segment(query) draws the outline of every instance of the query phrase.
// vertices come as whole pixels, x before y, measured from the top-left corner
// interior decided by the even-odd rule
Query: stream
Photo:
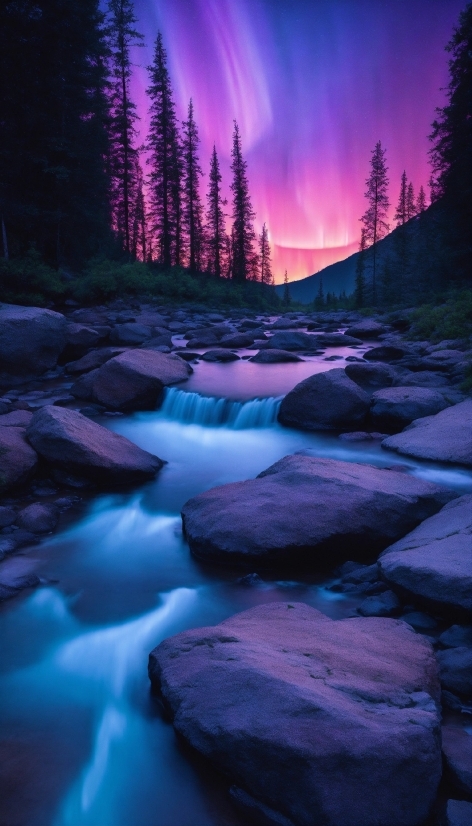
[[[64,517],[60,531],[26,553],[40,559],[40,574],[47,584],[0,606],[1,667],[0,672],[0,759],[7,767],[8,781],[1,826],[241,826],[245,822],[228,801],[227,783],[178,741],[171,725],[163,720],[157,703],[150,695],[146,664],[150,650],[166,637],[191,627],[214,624],[235,613],[271,600],[303,601],[337,619],[353,611],[353,597],[328,590],[326,578],[305,576],[301,581],[280,581],[260,571],[265,584],[249,588],[238,581],[244,571],[204,566],[191,557],[181,531],[180,508],[188,498],[215,485],[251,478],[285,455],[305,450],[314,455],[389,467],[400,464],[407,473],[466,492],[472,491],[470,475],[460,469],[416,462],[382,450],[378,442],[344,442],[331,434],[313,434],[286,429],[276,423],[280,397],[309,374],[345,364],[348,348],[331,351],[339,358],[333,364],[320,357],[294,364],[257,365],[244,360],[223,365],[199,362],[189,382],[167,390],[160,411],[102,418],[99,422],[168,461],[154,481],[130,493],[100,494],[78,510],[73,519]]]

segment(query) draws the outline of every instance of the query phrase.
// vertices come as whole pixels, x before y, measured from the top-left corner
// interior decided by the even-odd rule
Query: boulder
[[[401,429],[406,425],[419,418],[434,415],[448,407],[443,395],[436,390],[422,387],[407,387],[397,386],[378,390],[373,393],[371,404],[370,415],[375,425]]]
[[[369,466],[296,454],[279,460],[255,479],[216,487],[192,498],[184,506],[182,512],[184,531],[192,551],[198,557],[228,564],[256,562],[261,565],[304,564],[314,570],[333,565],[350,555],[362,559],[377,553],[455,497],[455,493],[411,476]]]
[[[8,527],[14,523],[16,519],[16,511],[12,507],[5,505],[0,505],[0,528]]]
[[[34,533],[48,533],[54,530],[57,524],[59,517],[59,510],[53,503],[33,503],[24,508],[19,512],[15,523],[21,528]]]
[[[23,428],[27,427],[33,415],[29,410],[17,409],[0,416],[0,427],[19,427]]]
[[[69,322],[67,326],[67,344],[70,348],[84,351],[92,347],[96,346],[102,337],[99,332],[92,328],[85,325],[72,322]]]
[[[440,675],[441,685],[447,690],[459,695],[471,697],[472,693],[472,650],[468,647],[463,647],[451,648],[437,652],[437,657],[440,669]]]
[[[271,349],[292,351],[303,350],[314,350],[319,346],[314,335],[308,333],[298,332],[276,332],[267,342],[264,346],[264,349]]]
[[[0,493],[26,482],[34,475],[37,468],[38,460],[37,454],[27,442],[25,438],[24,428],[10,427],[0,427]]]
[[[246,333],[240,333],[225,335],[219,339],[219,346],[222,348],[248,348],[253,345],[255,338],[252,333],[244,332]]]
[[[149,674],[154,691],[159,694],[177,732],[237,785],[232,795],[253,809],[255,823],[337,826],[420,826],[426,818],[436,794],[441,773],[437,670],[431,646],[402,622],[379,618],[355,618],[333,621],[315,609],[300,603],[273,602],[241,613],[215,626],[189,630],[167,639],[150,653]]]
[[[250,358],[249,360],[256,363],[267,364],[293,362],[302,361],[304,360],[294,353],[286,350],[270,349],[266,350],[264,349],[259,351],[256,355]]]
[[[324,333],[313,335],[314,346],[328,347],[351,346],[362,344],[362,340],[339,332],[334,332],[330,333]]]
[[[357,384],[366,390],[375,390],[386,387],[391,387],[399,375],[397,371],[389,365],[381,362],[366,363],[365,361],[358,361],[356,362],[347,364],[345,368],[346,375]]]
[[[358,610],[361,615],[368,617],[376,616],[383,617],[393,616],[400,611],[400,603],[397,596],[391,591],[388,590],[378,595],[368,596],[361,604]]]
[[[444,631],[439,638],[439,642],[445,647],[451,647],[468,646],[472,647],[472,626],[463,626],[455,624]]]
[[[447,801],[446,814],[446,821],[445,826],[470,826],[472,818],[472,803],[467,801],[451,799]]]
[[[55,366],[66,343],[67,331],[67,322],[63,315],[46,309],[0,304],[0,371],[17,374],[40,374]]]
[[[124,352],[124,348],[114,347],[116,348],[103,348],[91,351],[78,360],[67,363],[65,366],[66,372],[73,374],[79,374],[86,373],[101,366],[112,358]]]
[[[383,325],[371,319],[366,319],[351,326],[346,329],[345,334],[351,336],[364,340],[367,339],[375,339],[386,332],[386,327]]]
[[[82,477],[90,478],[95,482],[110,485],[118,485],[139,483],[154,477],[163,464],[161,459],[143,450],[125,438],[108,430],[77,412],[69,409],[52,406],[46,406],[36,412],[26,432],[28,440],[42,457],[55,466]]]
[[[146,325],[134,322],[127,322],[129,323],[117,324],[110,333],[110,339],[113,344],[138,345],[143,343],[152,337],[152,328]]]
[[[5,560],[0,566],[0,601],[6,599],[16,596],[20,591],[28,588],[35,587],[41,583],[36,573],[37,565],[37,560],[20,556]]]
[[[442,749],[449,776],[456,788],[465,794],[472,796],[472,736],[463,729],[452,725],[444,725],[441,730],[442,736]]]
[[[369,406],[369,396],[353,381],[348,377],[342,367],[311,376],[296,385],[294,389],[287,394],[282,401],[278,417],[282,424],[309,430],[327,430],[351,428],[364,422]]]
[[[91,396],[79,396],[83,398],[89,398],[113,410],[126,411],[155,408],[164,387],[186,380],[193,371],[189,364],[175,354],[166,354],[153,350],[140,349],[127,351],[108,361],[94,373],[90,392]]]
[[[405,386],[428,387],[439,387],[446,389],[448,386],[448,380],[445,376],[431,371],[426,370],[413,373],[403,373],[397,383]]]
[[[382,442],[382,448],[393,450],[405,455],[417,458],[456,464],[461,464],[472,468],[472,400],[469,399],[447,408],[433,416],[422,418],[415,421],[401,433],[391,436]]]
[[[469,494],[456,499],[448,504],[438,513],[424,521],[410,533],[385,550],[378,561],[382,575],[388,582],[403,589],[415,597],[425,601],[432,606],[454,611],[467,612],[472,611],[472,571],[470,563],[470,556],[472,525],[472,495]]]
[[[398,346],[386,345],[381,345],[366,352],[363,357],[369,361],[394,362],[399,360],[407,354],[406,350]]]
[[[208,351],[201,356],[202,360],[210,362],[229,362],[239,360],[239,356],[229,350],[221,348],[216,348]]]
[[[212,331],[206,331],[202,333],[194,336],[187,341],[186,347],[190,349],[195,348],[199,348],[216,345],[218,344],[218,338]]]

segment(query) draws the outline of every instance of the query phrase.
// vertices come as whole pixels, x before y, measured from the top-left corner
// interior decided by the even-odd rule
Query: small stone
[[[400,607],[400,603],[396,595],[391,591],[387,591],[377,596],[368,596],[361,604],[358,610],[361,615],[367,617],[389,617],[398,613]]]

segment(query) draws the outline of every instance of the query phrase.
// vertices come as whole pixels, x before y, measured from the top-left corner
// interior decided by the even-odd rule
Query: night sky
[[[276,282],[282,281],[285,267],[291,280],[302,278],[357,251],[360,232],[359,219],[365,209],[364,192],[371,150],[379,139],[387,151],[393,217],[403,168],[417,190],[422,183],[426,190],[429,175],[427,138],[436,107],[445,101],[441,88],[447,84],[447,54],[444,49],[464,5],[463,0],[233,0],[136,0],[136,14],[147,46],[133,53],[138,66],[133,86],[144,138],[148,118],[145,91],[149,79],[144,67],[150,63],[157,29],[162,30],[179,117],[184,117],[192,96],[201,139],[200,158],[205,174],[214,142],[221,161],[224,187],[229,196],[231,141],[234,117],[240,125],[258,231],[265,220],[269,228]],[[201,186],[205,194],[208,177],[206,173]]]

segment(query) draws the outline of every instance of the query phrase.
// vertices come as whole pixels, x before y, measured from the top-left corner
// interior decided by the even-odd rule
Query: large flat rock
[[[93,400],[113,410],[126,411],[149,409],[155,408],[164,387],[186,380],[192,372],[191,366],[177,355],[166,354],[153,350],[140,349],[127,351],[109,360],[94,373],[89,391]]]
[[[419,418],[437,414],[448,406],[443,395],[437,390],[429,388],[410,386],[397,386],[378,390],[373,393],[370,411],[370,415],[375,426],[382,427],[402,428]]]
[[[132,484],[153,478],[163,464],[161,459],[143,450],[122,436],[112,432],[75,411],[54,406],[45,406],[35,413],[26,432],[27,439],[39,454],[50,463],[71,473],[90,478],[95,482],[110,485],[119,485]]]
[[[12,305],[0,304],[0,371],[24,374],[40,374],[55,366],[60,355],[65,346],[67,337],[67,323],[64,315],[45,309]]]
[[[183,507],[182,514],[184,530],[192,552],[201,558],[228,564],[256,562],[261,565],[284,564],[304,564],[314,570],[334,564],[340,559],[370,557],[403,536],[420,522],[439,510],[441,506],[455,497],[455,493],[405,474],[366,465],[292,454],[277,462],[255,479],[216,487],[189,500]]]
[[[425,600],[438,607],[462,611],[472,611],[472,569],[471,562],[472,536],[472,495],[465,495],[447,504],[440,512],[426,520],[410,533],[385,550],[379,560],[379,564],[383,577],[392,584],[402,587],[410,593]]]
[[[160,693],[177,732],[237,785],[234,796],[259,812],[261,824],[265,815],[273,813],[270,822],[306,826],[421,826],[434,800],[441,773],[437,667],[430,644],[403,622],[381,618],[358,618],[333,621],[305,604],[276,602],[248,610],[215,626],[190,630],[164,641],[150,654],[149,673],[154,690]]]
[[[26,440],[24,429],[16,426],[0,426],[0,493],[28,481],[35,473],[38,463],[38,457],[36,453]],[[14,414],[5,414],[9,416]]]
[[[383,448],[396,451],[402,454],[418,458],[464,465],[472,467],[472,400],[465,400],[434,415],[416,420],[402,432],[386,439],[382,443]]]
[[[310,430],[331,430],[350,428],[364,423],[369,406],[369,396],[358,384],[350,379],[341,367],[308,377],[298,384],[282,400],[278,417],[280,422],[285,425]]]

